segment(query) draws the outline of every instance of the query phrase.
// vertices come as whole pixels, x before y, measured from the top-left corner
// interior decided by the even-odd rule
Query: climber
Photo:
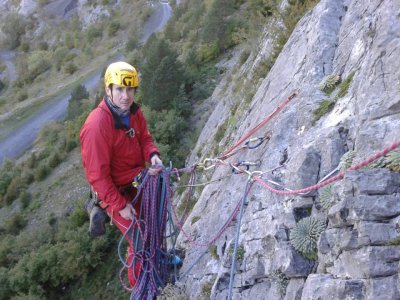
[[[138,212],[141,201],[137,201],[133,207],[131,203],[136,191],[132,183],[145,167],[146,162],[150,163],[152,167],[148,170],[150,175],[156,175],[162,164],[159,151],[153,142],[152,137],[147,128],[147,123],[140,107],[133,101],[139,84],[138,74],[134,67],[125,62],[116,62],[109,65],[104,75],[105,89],[105,96],[98,106],[90,113],[81,129],[80,135],[82,162],[84,170],[92,191],[92,198],[94,205],[88,205],[88,209],[92,208],[90,215],[90,231],[94,237],[104,233],[104,226],[107,215],[122,233],[126,232],[133,219]],[[128,271],[129,283],[133,288],[141,265],[135,264],[135,276],[131,267]],[[127,236],[129,245],[128,257],[132,257],[134,252],[133,243]]]

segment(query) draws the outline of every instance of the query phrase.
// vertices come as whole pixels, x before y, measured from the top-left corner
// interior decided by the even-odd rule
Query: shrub
[[[205,63],[214,61],[218,56],[219,54],[219,49],[217,43],[209,43],[200,45],[197,51],[197,61],[201,63]]]
[[[80,203],[75,209],[70,217],[70,222],[73,228],[77,228],[80,227],[88,221],[88,215],[86,211],[83,206],[83,203]]]
[[[109,24],[108,29],[108,36],[111,37],[115,35],[116,35],[116,34],[120,28],[121,26],[120,22],[118,20],[114,20]]]
[[[27,83],[29,83],[33,82],[35,78],[52,67],[51,60],[50,61],[51,54],[46,51],[40,50],[39,51],[35,51],[31,54],[29,55],[28,60],[28,70],[25,70],[26,74],[26,75],[25,79]]]
[[[20,176],[15,176],[11,181],[8,187],[7,186],[7,191],[3,199],[7,204],[11,204],[14,200],[18,198],[22,190],[25,189],[25,185],[24,185],[22,180]]]
[[[250,55],[251,54],[249,50],[245,49],[247,50],[243,50],[240,56],[239,63],[240,61],[240,65],[243,65],[247,60]]]
[[[9,234],[16,235],[26,226],[27,222],[27,221],[23,215],[19,213],[15,213],[15,214],[10,217],[10,218],[6,220],[4,224],[4,228],[5,232]]]
[[[93,43],[93,41],[97,38],[101,38],[103,33],[102,32],[102,28],[99,27],[95,25],[91,25],[87,30],[86,34],[87,36],[87,40],[89,44]],[[111,27],[111,24],[110,25]]]
[[[31,201],[32,197],[32,196],[29,192],[25,191],[24,191],[20,193],[19,199],[21,204],[21,208],[24,209],[28,207]]]
[[[73,62],[69,62],[65,67],[65,72],[69,74],[70,75],[71,75],[77,71],[78,69],[78,68]]]
[[[51,155],[49,158],[48,163],[49,169],[53,169],[57,166],[62,162],[62,158],[60,154],[56,149]]]
[[[36,181],[41,181],[45,179],[50,172],[50,171],[47,165],[42,163],[42,164],[39,165],[35,172],[34,176]]]
[[[26,24],[25,25],[24,17],[15,12],[13,12],[6,15],[2,23],[2,31],[5,35],[5,39],[3,45],[3,47],[11,50],[14,49],[20,45],[20,41],[21,37],[25,32],[25,28]]]

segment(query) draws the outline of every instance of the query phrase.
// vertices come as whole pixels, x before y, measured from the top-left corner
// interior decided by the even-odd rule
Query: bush
[[[42,163],[43,164],[40,164],[36,170],[35,174],[34,176],[36,181],[41,181],[45,179],[50,172],[48,166]]]
[[[32,196],[29,192],[25,191],[24,191],[20,193],[19,199],[21,204],[21,208],[24,209],[28,207],[31,201],[32,197]]]
[[[87,40],[89,44],[93,43],[94,40],[98,38],[101,38],[103,34],[102,32],[102,28],[99,27],[94,25],[91,25],[87,30],[86,34],[87,36]]]
[[[12,215],[9,219],[5,221],[4,225],[4,229],[7,234],[17,235],[26,225],[27,223],[27,221],[23,215],[19,213],[14,213],[16,214]]]
[[[66,120],[72,120],[76,118],[81,115],[82,109],[82,100],[90,98],[89,97],[89,93],[85,87],[84,85],[78,85],[72,92],[69,101],[68,109],[67,113]]]
[[[25,32],[25,22],[23,16],[17,13],[13,12],[8,14],[7,14],[2,24],[2,31],[5,35],[5,39],[3,43],[3,47],[11,50],[14,49],[20,45],[20,41],[21,37]]]
[[[205,63],[213,61],[218,57],[219,53],[219,49],[217,43],[209,43],[205,44],[202,44],[199,48],[197,52],[197,61],[201,63]]]
[[[115,35],[116,35],[116,34],[120,28],[121,26],[120,22],[118,20],[114,20],[109,24],[108,29],[108,36],[111,37]]]
[[[3,199],[7,204],[11,204],[14,200],[18,198],[23,189],[25,189],[26,188],[20,176],[15,176],[11,181],[7,189],[7,191]]]
[[[54,169],[56,167],[62,162],[62,158],[59,152],[60,151],[55,150],[51,155],[49,158],[48,165],[50,169]]]

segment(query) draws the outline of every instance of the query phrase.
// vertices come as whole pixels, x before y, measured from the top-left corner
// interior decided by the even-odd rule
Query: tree
[[[12,12],[7,15],[2,23],[2,30],[5,35],[4,46],[6,48],[11,50],[14,49],[20,45],[21,36],[25,33],[25,23],[23,17],[22,17],[17,13]]]
[[[81,108],[82,100],[84,99],[88,99],[89,95],[89,93],[86,88],[82,85],[78,85],[72,92],[71,94],[71,98],[69,100],[69,104],[67,113],[66,120],[71,120],[76,118],[77,117],[81,114]]]
[[[143,98],[143,103],[147,105],[152,109],[159,111],[170,108],[173,102],[173,99],[179,94],[179,90],[184,81],[184,76],[182,64],[178,60],[178,55],[174,49],[164,40],[158,40],[154,35],[146,45],[145,49],[145,53],[147,53],[147,59],[144,65],[143,65],[141,91]]]

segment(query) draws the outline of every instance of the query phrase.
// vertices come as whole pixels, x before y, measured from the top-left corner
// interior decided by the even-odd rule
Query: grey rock
[[[396,228],[395,224],[376,223],[368,222],[359,222],[356,226],[358,233],[358,246],[377,245],[385,245],[395,240],[400,238],[400,233]]]
[[[347,280],[335,279],[329,275],[313,274],[308,277],[305,285],[303,290],[303,294],[301,300],[314,300],[316,299],[321,300],[330,299],[335,300],[339,299],[348,300],[353,300],[355,299],[360,300],[367,299],[365,296],[366,285],[364,280]]]
[[[286,290],[286,294],[285,295],[284,300],[301,300],[302,293],[305,281],[305,279],[301,278],[295,278],[290,280]]]
[[[358,250],[345,251],[339,255],[335,261],[333,266],[326,268],[328,272],[339,278],[361,278],[361,279],[377,277],[391,276],[399,272],[400,250],[400,246],[367,246],[369,247],[364,247]]]
[[[367,299],[391,300],[396,299],[400,299],[400,291],[399,278],[398,274],[393,276],[380,278],[375,278],[368,280],[367,287]]]
[[[386,168],[380,169],[364,170],[361,172],[353,171],[346,174],[345,180],[353,182],[354,188],[356,194],[373,195],[390,195],[400,191],[400,174],[391,172]]]

